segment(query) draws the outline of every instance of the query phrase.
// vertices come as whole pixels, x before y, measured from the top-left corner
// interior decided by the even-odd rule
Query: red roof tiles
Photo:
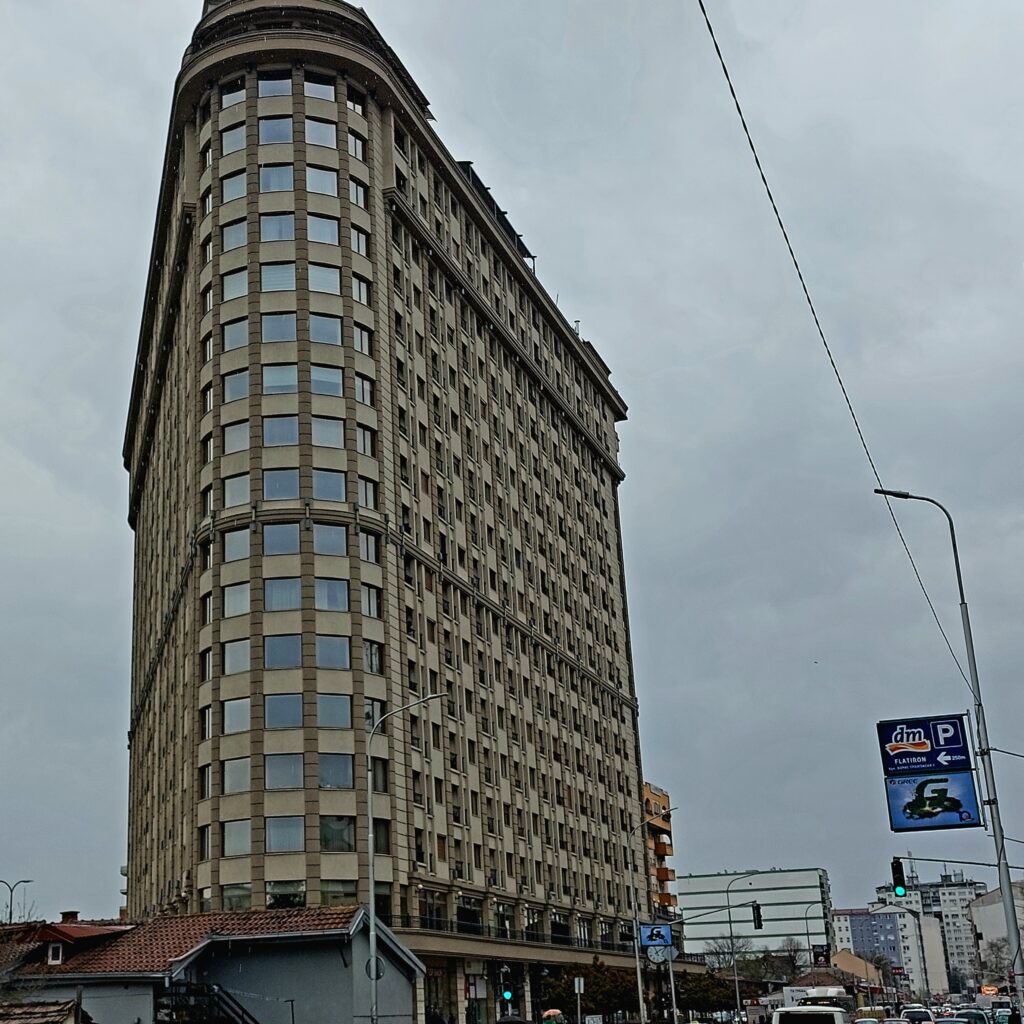
[[[165,973],[180,959],[197,948],[203,941],[212,936],[239,937],[264,937],[281,934],[290,935],[331,931],[349,931],[359,909],[355,906],[330,907],[238,912],[220,912],[153,919],[115,934],[108,941],[92,942],[79,953],[71,942],[63,963],[54,966],[44,963],[26,964],[17,973],[28,976],[72,974],[146,973]]]
[[[76,1019],[76,1004],[74,1000],[58,1002],[46,1002],[0,1003],[0,1024],[63,1024]],[[81,1010],[81,1018],[83,1022],[91,1021],[90,1016]]]

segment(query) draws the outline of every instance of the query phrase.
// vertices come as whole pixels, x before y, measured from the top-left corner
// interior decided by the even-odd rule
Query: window
[[[363,654],[363,670],[368,673],[379,674],[383,674],[383,645],[378,642],[364,639],[362,644]]]
[[[350,231],[350,238],[352,251],[364,256],[368,256],[369,238],[368,232],[356,226],[351,226]]]
[[[251,823],[249,819],[225,821],[222,824],[222,855],[226,857],[245,855],[251,853]]]
[[[221,110],[244,101],[245,97],[245,80],[243,76],[226,83],[222,84],[220,92],[220,100]]]
[[[311,387],[314,394],[330,395],[340,397],[342,396],[342,368],[313,364],[311,368]]]
[[[264,365],[263,370],[263,395],[297,393],[297,368],[295,364],[279,364],[277,365]]]
[[[203,261],[204,265],[209,264],[213,258],[213,244],[211,236],[207,236],[202,243]]]
[[[367,617],[374,618],[381,618],[381,590],[377,587],[366,584],[362,584],[361,591],[361,602],[362,614]]]
[[[349,199],[351,203],[366,210],[368,205],[367,192],[367,186],[356,178],[350,178],[349,183]]]
[[[223,375],[222,379],[223,391],[223,401],[226,403],[241,399],[248,395],[248,370],[243,370]]]
[[[370,305],[371,285],[369,281],[358,275],[352,274],[352,293],[353,301],[366,305]]]
[[[212,334],[207,333],[203,338],[201,343],[204,363],[209,362],[213,357],[213,341]],[[203,407],[203,412],[209,412],[213,409],[212,385],[207,385],[202,389]]]
[[[361,425],[357,425],[356,432],[356,441],[357,451],[361,454],[371,457],[376,457],[377,452],[376,431],[371,428]]]
[[[378,482],[364,477],[359,477],[357,502],[362,507],[372,509],[378,509]]]
[[[388,855],[391,853],[390,830],[390,821],[383,819],[374,819],[374,852],[377,854]]]
[[[313,524],[313,545],[314,553],[318,554],[343,556],[347,554],[347,536],[346,527],[323,524]]]
[[[277,214],[261,215],[260,220],[260,241],[265,242],[291,240],[295,239],[294,227],[295,221],[294,214]]]
[[[316,664],[317,668],[346,670],[350,669],[350,638],[346,636],[323,635],[319,634],[315,636],[316,648]]]
[[[250,727],[250,699],[246,697],[222,702],[222,732],[226,735],[248,731]]]
[[[302,816],[273,816],[265,818],[266,836],[266,842],[265,849],[267,853],[300,852],[304,850],[304,820]]]
[[[315,581],[315,608],[319,610],[341,612],[349,611],[348,589],[348,581],[343,579],[323,578],[317,577]]]
[[[206,681],[211,679],[213,675],[213,659],[212,650],[208,648],[200,651],[200,677],[201,681]]]
[[[353,754],[331,754],[319,753],[319,787],[325,789],[354,789],[353,764]]]
[[[206,740],[212,738],[212,705],[206,705],[200,709],[199,716],[199,736],[200,740]]]
[[[325,265],[310,263],[308,267],[310,291],[340,295],[341,290],[340,277],[340,268]]]
[[[299,753],[269,754],[264,756],[265,788],[269,790],[290,789],[301,789],[303,785],[303,755]]]
[[[201,504],[204,516],[210,516],[213,511],[213,490],[212,485],[202,489],[201,494]]]
[[[278,446],[297,445],[299,441],[298,416],[276,416],[263,418],[263,445],[267,447]]]
[[[266,165],[260,167],[260,193],[266,193],[284,191],[292,191],[294,186],[293,181],[293,166],[289,164],[279,164],[277,165]]]
[[[245,148],[246,140],[246,128],[245,123],[221,130],[221,151],[222,155],[227,155]]]
[[[336,100],[335,91],[335,80],[328,76],[307,72],[305,76],[304,87],[304,92],[307,97],[313,97],[332,101]]]
[[[317,723],[320,728],[340,728],[347,729],[352,727],[351,716],[351,696],[344,694],[329,694],[319,693],[317,697]]]
[[[226,301],[246,295],[248,290],[247,270],[243,269],[225,274],[221,276],[222,300]]]
[[[365,96],[351,85],[347,89],[347,97],[346,101],[348,109],[361,116],[365,116]]]
[[[348,155],[365,163],[366,157],[366,140],[356,132],[348,131]]]
[[[361,560],[376,564],[380,564],[380,539],[378,535],[374,533],[366,531],[360,531],[359,538]]]
[[[345,472],[313,469],[313,498],[319,500],[342,502],[346,500],[346,476]]]
[[[355,374],[355,395],[356,401],[371,407],[374,405],[374,382],[372,379],[360,374]]]
[[[226,642],[222,644],[222,673],[226,675],[235,674],[248,671],[250,664],[250,643],[249,639]]]
[[[278,291],[288,291],[295,290],[295,263],[287,263],[261,264],[261,290],[265,292]]]
[[[247,225],[245,220],[240,220],[230,224],[224,225],[222,229],[222,250],[226,252],[245,245],[247,241]]]
[[[321,906],[332,906],[354,904],[357,898],[356,882],[352,880],[321,879],[320,885],[321,897]]]
[[[261,72],[258,79],[258,96],[262,97],[291,95],[292,87],[291,72],[287,70],[280,71]]]
[[[321,850],[325,852],[356,852],[355,825],[354,816],[320,815],[320,838]]]
[[[222,325],[222,336],[223,350],[228,351],[243,347],[248,344],[248,322],[244,319],[229,322]]]
[[[251,883],[234,883],[221,885],[221,906],[226,911],[248,911],[251,907]]]
[[[275,313],[261,315],[261,338],[263,343],[270,343],[296,341],[296,313]]]
[[[308,218],[308,240],[326,244],[339,245],[339,221],[335,218],[319,216],[310,214]]]
[[[212,212],[213,204],[212,193],[212,189],[206,189],[201,196],[201,208],[203,217],[209,216]]]
[[[297,880],[295,881],[269,881],[265,883],[266,889],[266,909],[277,909],[300,908],[305,906],[305,881]]]
[[[299,728],[303,725],[302,695],[298,693],[269,695],[265,696],[265,728],[270,729],[280,729]]]
[[[250,608],[250,586],[248,582],[236,584],[222,587],[223,614],[225,618],[248,614]]]
[[[353,347],[358,351],[368,355],[372,355],[372,332],[361,324],[355,323],[353,326]]]
[[[281,116],[279,117],[268,117],[259,119],[259,144],[291,143],[292,139],[292,116]]]
[[[221,180],[221,202],[225,204],[234,200],[245,196],[247,189],[246,173],[244,171],[223,177]]]
[[[201,442],[201,460],[204,465],[212,461],[213,457],[213,440],[212,435],[206,435]]]
[[[312,421],[312,442],[314,446],[335,448],[339,449],[344,447],[344,423],[341,419],[313,416]]]
[[[199,766],[198,775],[198,795],[200,799],[209,799],[212,795],[212,766],[207,764]]]
[[[342,320],[338,317],[316,314],[310,314],[310,341],[316,343],[338,345],[342,345]]]
[[[238,530],[228,531],[223,534],[223,561],[228,562],[247,558],[249,554],[249,541],[250,531],[247,527]]]
[[[212,148],[208,141],[202,148],[200,154],[203,170],[211,168],[213,163]]]
[[[305,122],[305,136],[307,144],[336,149],[337,145],[337,125],[333,122],[319,119],[307,118]]]
[[[208,313],[212,310],[213,306],[212,285],[208,285],[201,291],[201,303],[203,312]]]
[[[250,486],[249,473],[224,478],[223,491],[224,496],[223,507],[227,508],[250,503]]]
[[[292,610],[301,608],[301,592],[300,579],[297,577],[267,578],[264,583],[264,607],[266,611]]]
[[[263,470],[263,500],[290,500],[299,498],[299,469],[279,469]]]
[[[250,787],[250,757],[243,757],[221,761],[222,793],[229,794],[248,791]]]
[[[268,636],[264,638],[264,666],[266,670],[275,670],[295,668],[301,667],[301,634],[286,634],[280,635]]]
[[[371,759],[371,772],[372,784],[374,792],[384,794],[388,793],[388,763],[386,759],[375,757]]]
[[[229,424],[223,428],[223,454],[228,454],[249,449],[249,425],[247,420],[239,423]]]
[[[338,193],[338,173],[334,170],[310,166],[306,170],[307,186],[307,192],[337,197]]]
[[[299,524],[268,524],[263,527],[263,555],[297,554],[299,550]]]

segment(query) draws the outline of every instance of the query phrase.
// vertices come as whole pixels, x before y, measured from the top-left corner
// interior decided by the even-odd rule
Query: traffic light
[[[503,965],[500,970],[501,980],[501,996],[507,1003],[511,1003],[513,996],[513,989],[510,969],[507,965]]]
[[[904,897],[907,893],[906,883],[903,864],[900,857],[893,857],[891,864],[891,872],[894,895],[897,897]]]
[[[761,906],[756,901],[751,904],[753,927],[755,930],[759,930],[763,929],[763,920]]]

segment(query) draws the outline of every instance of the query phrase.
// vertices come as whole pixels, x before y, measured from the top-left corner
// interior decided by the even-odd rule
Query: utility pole
[[[1024,1006],[1024,959],[1005,844],[1005,839],[997,795],[993,762],[975,657],[974,646],[963,582],[953,519],[948,510],[935,499],[906,492],[878,488],[874,492],[890,497],[927,502],[939,508],[945,515],[948,523],[958,586],[961,614],[979,745],[978,757],[983,770],[988,807],[996,853],[1001,899],[1003,906],[1009,946],[1012,958],[1013,981],[1019,1007]]]

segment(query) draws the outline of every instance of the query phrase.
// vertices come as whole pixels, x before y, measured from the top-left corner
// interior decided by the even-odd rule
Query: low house
[[[134,926],[102,926],[104,934],[75,934],[68,924],[39,926],[21,942],[32,948],[0,978],[5,991],[25,1003],[75,999],[96,1024],[150,1024],[171,1020],[201,1021],[205,1024],[332,1024],[369,1019],[370,987],[367,965],[369,954],[366,913],[360,906],[329,907],[159,917]],[[378,953],[384,972],[378,987],[378,1016],[392,1024],[413,1024],[416,982],[424,967],[386,927],[378,925]]]
[[[92,1019],[75,1000],[53,1002],[24,1002],[8,1003],[0,1002],[0,1024],[92,1024]]]

